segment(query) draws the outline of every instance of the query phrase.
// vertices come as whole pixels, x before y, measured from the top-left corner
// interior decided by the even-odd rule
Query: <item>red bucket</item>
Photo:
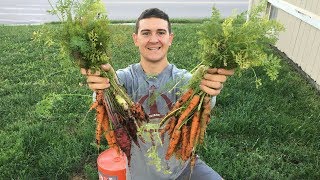
[[[99,180],[126,180],[126,171],[127,159],[124,153],[121,152],[120,154],[113,148],[109,148],[101,153],[98,157],[97,160],[98,170],[99,176]]]

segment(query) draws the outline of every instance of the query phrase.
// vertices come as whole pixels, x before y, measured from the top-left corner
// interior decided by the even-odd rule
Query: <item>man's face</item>
[[[133,39],[135,44],[139,49],[141,56],[142,60],[144,60],[152,62],[157,62],[162,60],[166,60],[167,56],[168,49],[172,42],[173,36],[172,32],[170,35],[168,28],[168,22],[162,19],[158,18],[146,18],[148,19],[144,19],[140,20],[139,25],[138,33],[137,34],[133,33]]]

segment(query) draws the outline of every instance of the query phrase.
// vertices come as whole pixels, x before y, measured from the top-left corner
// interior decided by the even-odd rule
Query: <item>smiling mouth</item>
[[[153,50],[151,51],[158,50],[162,47],[155,47],[151,48],[146,48],[149,50]]]

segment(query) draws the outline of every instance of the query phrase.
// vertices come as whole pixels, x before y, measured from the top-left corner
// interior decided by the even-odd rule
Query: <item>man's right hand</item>
[[[110,82],[108,78],[102,77],[101,78],[100,73],[101,72],[97,71],[94,73],[87,69],[81,68],[81,74],[86,76],[87,78],[87,83],[89,88],[94,91],[99,90],[105,89],[110,87]],[[111,65],[109,64],[105,64],[100,67],[105,71],[108,71],[112,69]]]

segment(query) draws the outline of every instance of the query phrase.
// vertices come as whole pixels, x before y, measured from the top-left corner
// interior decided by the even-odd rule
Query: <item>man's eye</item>
[[[145,36],[151,34],[148,32],[144,32],[141,34]]]
[[[160,35],[165,35],[167,33],[165,32],[161,31],[157,33]]]

